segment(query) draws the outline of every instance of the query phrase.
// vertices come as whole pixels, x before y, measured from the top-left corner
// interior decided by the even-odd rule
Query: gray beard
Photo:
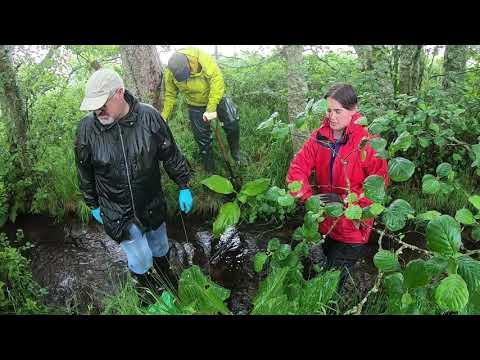
[[[114,118],[109,116],[110,117],[106,117],[98,118],[98,120],[102,123],[100,124],[107,125],[112,124],[115,120]]]

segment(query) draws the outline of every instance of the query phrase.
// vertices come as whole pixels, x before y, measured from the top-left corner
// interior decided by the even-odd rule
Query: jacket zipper
[[[126,168],[128,185],[129,185],[130,194],[131,198],[134,217],[139,223],[140,224],[142,224],[138,218],[136,212],[134,200],[132,188],[131,184],[129,171],[128,164],[125,151],[123,139],[122,132],[120,128],[120,124],[117,123],[117,124],[119,131],[122,148],[123,155]]]

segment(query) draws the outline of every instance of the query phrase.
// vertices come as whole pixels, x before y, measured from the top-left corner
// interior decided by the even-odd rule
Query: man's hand
[[[337,203],[344,204],[343,199],[336,193],[325,193],[323,194],[319,194],[319,196],[320,200],[326,204]]]
[[[100,207],[97,208],[91,211],[92,216],[94,217],[96,221],[103,225],[103,220],[100,214]]]
[[[192,199],[192,195],[190,189],[186,189],[180,190],[179,197],[179,203],[181,211],[185,212],[187,214],[191,211],[192,207],[193,200]]]
[[[204,122],[208,122],[217,118],[217,112],[204,112],[203,117]]]

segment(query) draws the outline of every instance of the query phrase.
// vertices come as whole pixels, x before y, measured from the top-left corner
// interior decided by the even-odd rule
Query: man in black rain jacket
[[[179,202],[181,210],[188,214],[192,207],[192,195],[188,186],[190,175],[185,158],[177,146],[170,129],[157,110],[148,104],[140,103],[124,86],[123,80],[115,71],[108,69],[100,69],[93,74],[87,82],[85,97],[79,109],[91,112],[78,124],[75,146],[75,153],[80,189],[86,203],[90,208],[95,219],[104,226],[106,233],[120,244],[127,257],[129,269],[140,278],[152,267],[154,259],[158,269],[168,270],[167,254],[169,246],[165,223],[166,215],[166,205],[160,178],[160,161],[169,176],[179,187]]]

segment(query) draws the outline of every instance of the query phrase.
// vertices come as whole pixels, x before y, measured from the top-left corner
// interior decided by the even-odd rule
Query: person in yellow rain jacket
[[[223,76],[218,66],[212,57],[200,49],[189,47],[177,51],[172,55],[164,72],[165,88],[165,99],[163,109],[161,114],[164,120],[167,121],[175,105],[178,92],[184,94],[188,107],[190,123],[195,140],[198,145],[204,168],[208,172],[213,172],[214,166],[212,147],[212,133],[209,122],[217,117],[223,124],[232,157],[236,162],[240,162],[239,127],[239,116],[235,105],[231,99],[224,95],[225,89]]]

